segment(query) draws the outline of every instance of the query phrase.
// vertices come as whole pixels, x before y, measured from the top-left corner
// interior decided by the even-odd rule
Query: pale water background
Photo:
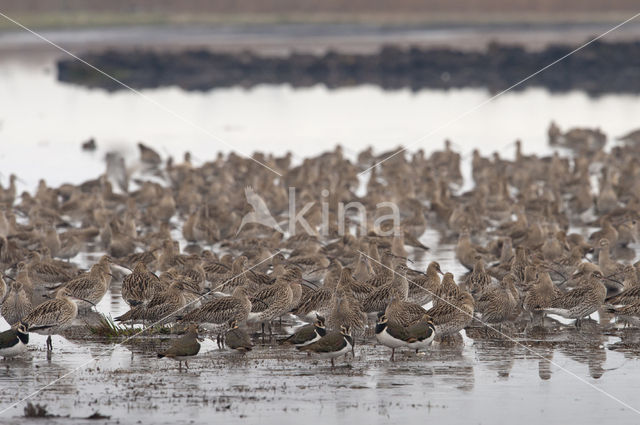
[[[95,358],[100,359],[34,398],[54,413],[81,418],[97,410],[122,423],[153,420],[157,423],[176,423],[169,413],[183,420],[276,423],[298,423],[302,414],[309,423],[492,423],[539,423],[540,418],[555,418],[551,423],[638,423],[640,416],[588,385],[592,384],[639,409],[638,382],[640,348],[622,352],[607,349],[621,338],[569,329],[526,343],[558,364],[550,366],[515,344],[493,339],[467,342],[463,347],[437,349],[426,358],[409,357],[393,364],[387,362],[388,349],[363,346],[351,368],[329,371],[326,362],[316,363],[283,348],[259,349],[242,361],[219,352],[209,339],[188,373],[179,374],[172,364],[154,359],[155,352],[132,343],[105,354],[108,345],[54,338],[53,359],[46,360],[43,337],[33,335],[30,356],[0,369],[0,411],[11,402]],[[217,152],[232,149],[126,90],[115,93],[58,83],[52,58],[8,58],[0,59],[0,173],[4,185],[12,172],[22,178],[21,189],[33,190],[41,177],[50,185],[96,178],[104,169],[104,153],[113,149],[121,151],[132,165],[138,155],[135,143],[141,141],[179,160],[186,149],[193,153],[196,165],[214,157]],[[190,93],[174,87],[143,91],[146,95],[227,141],[236,151],[294,152],[297,160],[342,144],[350,155],[371,145],[379,152],[412,142],[492,96],[483,89],[393,91],[367,86],[330,90],[321,86],[297,90],[287,86],[261,86],[252,89],[232,88]],[[468,175],[469,152],[476,147],[485,155],[497,150],[504,157],[513,157],[513,140],[522,139],[525,153],[549,154],[546,132],[552,118],[564,129],[574,126],[599,127],[610,136],[618,136],[640,126],[640,97],[633,95],[608,95],[594,98],[578,92],[551,94],[540,88],[508,93],[410,149],[440,150],[446,136],[464,155]],[[438,234],[429,230],[422,239],[434,248],[416,266],[435,259],[458,278],[464,270],[455,260],[451,245],[436,246]],[[116,315],[127,310],[118,293],[110,291],[98,306],[99,311]],[[80,143],[95,136],[99,149],[92,153],[81,152]],[[22,405],[4,414],[13,422],[22,412]],[[84,265],[95,260],[79,258]]]
[[[522,139],[525,153],[549,153],[546,131],[552,119],[563,129],[574,126],[599,127],[610,136],[619,136],[640,126],[640,97],[636,95],[610,95],[590,97],[580,91],[554,95],[541,88],[509,92],[416,144],[417,140],[493,96],[484,89],[422,90],[415,93],[407,89],[386,91],[372,85],[330,90],[323,86],[297,89],[287,86],[259,86],[251,89],[229,88],[200,92],[188,92],[172,87],[142,91],[145,95],[223,140],[226,144],[175,117],[132,92],[124,91],[114,93],[57,82],[53,60],[29,60],[9,59],[0,61],[0,169],[6,180],[8,173],[15,172],[26,182],[26,187],[32,189],[43,176],[51,186],[93,178],[103,169],[104,151],[118,149],[133,159],[137,157],[136,143],[141,140],[165,155],[169,153],[179,159],[186,149],[202,161],[213,158],[218,151],[228,152],[232,149],[249,154],[257,150],[282,154],[288,150],[293,151],[298,159],[330,149],[340,142],[348,152],[360,151],[371,145],[379,152],[402,145],[429,151],[442,148],[444,139],[449,138],[464,155],[477,147],[484,155],[498,150],[502,156],[513,157],[513,140]],[[92,154],[80,152],[80,143],[91,137],[96,137],[99,150]]]

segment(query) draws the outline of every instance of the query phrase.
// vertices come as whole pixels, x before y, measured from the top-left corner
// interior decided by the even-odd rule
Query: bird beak
[[[316,283],[303,278],[301,283],[310,288],[315,290],[318,289],[318,285]]]
[[[609,277],[603,276],[602,279],[605,280],[615,283],[616,285],[620,287],[624,287],[623,283],[617,280],[613,279]]]
[[[191,293],[195,295],[201,296],[204,295],[196,291],[190,289],[186,287],[184,287],[183,290],[187,292]]]
[[[92,303],[92,302],[82,298],[74,297],[69,297],[74,301],[82,301],[87,303],[94,307],[96,307],[96,304]]]

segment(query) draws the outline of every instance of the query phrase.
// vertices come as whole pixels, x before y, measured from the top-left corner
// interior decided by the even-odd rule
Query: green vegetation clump
[[[148,335],[161,334],[171,334],[171,328],[163,326],[156,326],[148,328],[143,331],[139,328],[129,327],[124,325],[116,324],[111,316],[106,316],[101,314],[99,319],[95,325],[87,325],[87,328],[90,333],[95,336],[111,340],[112,339],[132,337],[144,333]]]

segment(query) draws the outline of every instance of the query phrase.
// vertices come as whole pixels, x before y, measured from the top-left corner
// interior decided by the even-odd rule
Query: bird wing
[[[307,314],[316,309],[326,303],[330,301],[332,295],[330,291],[321,288],[314,292],[310,293],[310,295],[299,304],[296,310],[297,314]]]
[[[68,289],[68,294],[74,297],[82,299],[86,299],[91,295],[93,283],[85,277],[80,277],[69,282],[64,286]]]
[[[242,305],[238,299],[231,297],[224,297],[226,298],[213,299],[201,307],[199,317],[203,322],[220,323],[226,322],[235,316],[235,314]]]
[[[296,344],[307,342],[315,337],[315,325],[311,324],[303,326],[299,329],[293,334],[284,340],[283,343]]]
[[[22,320],[28,324],[30,329],[44,328],[57,325],[59,321],[70,308],[64,300],[55,299],[44,302],[37,307]]]
[[[239,349],[240,348],[252,348],[253,344],[250,338],[247,333],[238,328],[236,328],[228,331],[225,338],[227,345],[231,348]]]
[[[555,299],[552,303],[552,307],[569,309],[578,306],[589,293],[593,290],[588,287],[578,287],[560,297]]]
[[[367,296],[364,300],[362,304],[365,311],[369,312],[374,311],[380,311],[385,309],[388,302],[389,296],[389,287],[386,285],[376,289],[376,290]]]
[[[263,289],[250,298],[252,305],[251,312],[261,312],[267,309],[272,302],[278,295],[279,288],[275,286],[271,286]]]
[[[346,343],[343,335],[337,332],[332,332],[327,335],[316,342],[303,347],[299,347],[300,350],[307,351],[312,351],[320,353],[324,353],[337,351],[345,347]]]
[[[64,271],[50,264],[46,263],[39,263],[33,265],[33,270],[43,278],[46,277],[48,282],[46,283],[56,283],[62,281],[69,280],[70,275]]]
[[[387,323],[387,333],[394,338],[399,339],[405,341],[409,338],[409,334],[407,332],[407,328],[404,328],[404,327],[394,323]]]
[[[428,310],[427,313],[430,317],[432,317],[435,324],[439,324],[444,323],[450,320],[451,316],[454,314],[457,309],[452,304],[448,303],[442,303],[435,306]]]
[[[407,333],[409,337],[408,342],[422,341],[422,340],[430,338],[433,332],[433,326],[426,322],[422,321],[412,325],[407,329]]]
[[[8,348],[13,346],[17,344],[19,340],[19,339],[16,334],[15,330],[11,329],[7,330],[7,331],[0,333],[0,347],[3,348]]]

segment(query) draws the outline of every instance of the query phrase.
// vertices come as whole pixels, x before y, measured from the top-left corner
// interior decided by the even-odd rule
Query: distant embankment
[[[321,56],[306,54],[293,54],[287,57],[267,57],[249,53],[217,53],[201,50],[177,52],[131,51],[111,51],[81,56],[90,63],[135,89],[152,88],[173,85],[188,90],[208,90],[213,88],[236,86],[249,87],[259,84],[289,84],[295,87],[302,87],[323,84],[331,88],[369,84],[377,85],[386,89],[410,88],[416,90],[423,88],[443,89],[465,87],[485,87],[494,92],[505,89],[569,53],[574,48],[567,46],[551,46],[542,51],[532,52],[519,47],[492,44],[486,52],[462,52],[449,49],[429,49],[384,47],[377,55],[362,55],[330,52]],[[584,90],[590,94],[640,92],[640,42],[610,43],[595,42],[523,83],[518,89],[534,86],[547,88],[551,91]],[[65,59],[58,62],[58,77],[61,81],[112,90],[123,89],[120,85],[78,61]]]

